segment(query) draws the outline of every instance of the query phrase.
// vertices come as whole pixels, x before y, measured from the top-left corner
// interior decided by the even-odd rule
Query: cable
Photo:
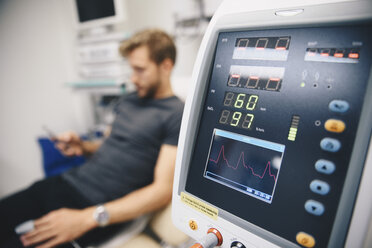
[[[74,240],[70,242],[73,247],[76,248],[83,248]]]

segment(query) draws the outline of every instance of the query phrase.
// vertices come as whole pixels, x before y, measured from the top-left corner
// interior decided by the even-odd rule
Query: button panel
[[[324,137],[320,142],[320,148],[324,151],[334,153],[338,152],[341,148],[341,143],[338,139],[329,137]],[[331,118],[325,121],[324,127],[326,131],[333,133],[340,134],[344,132],[346,128],[345,122],[341,120]],[[315,170],[320,173],[327,175],[333,174],[336,168],[335,163],[331,161],[324,159],[318,159],[315,163]],[[314,179],[309,186],[310,189],[313,193],[325,196],[330,192],[330,185],[326,182],[318,179]],[[323,214],[325,210],[323,203],[313,200],[307,200],[305,203],[305,210],[309,213],[314,215],[319,216]],[[331,112],[338,113],[344,113],[348,111],[350,106],[348,102],[344,100],[333,100],[329,103],[328,107]]]
[[[333,118],[330,118],[325,121],[324,126],[325,130],[336,135],[342,134],[345,131],[346,127],[345,121]],[[338,138],[341,136],[337,136],[337,138],[330,137],[326,137],[322,138],[320,142],[320,146],[321,150],[328,152],[334,153],[338,152],[341,148],[341,143]],[[329,160],[319,158],[315,163],[315,170],[320,173],[327,176],[331,176],[336,170],[336,166],[334,162]],[[330,184],[323,180],[315,179],[311,181],[309,187],[311,192],[319,195],[324,196],[328,195],[331,189]],[[316,216],[320,216],[324,214],[325,210],[324,204],[318,201],[310,199],[305,202],[304,207],[307,212],[311,214]],[[328,107],[330,111],[336,114],[345,113],[349,110],[350,106],[348,102],[343,100],[333,100],[329,103]],[[299,232],[296,237],[297,242],[301,245],[305,247],[315,247],[315,239],[310,235],[303,232]]]

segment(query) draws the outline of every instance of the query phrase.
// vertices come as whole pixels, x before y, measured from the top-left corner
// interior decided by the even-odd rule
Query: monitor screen
[[[84,22],[102,18],[110,17],[115,15],[115,11],[114,0],[76,0],[76,6],[77,6],[79,22]]]
[[[269,203],[271,203],[280,168],[285,146],[283,145],[255,138],[218,129],[215,129],[212,140],[204,174],[205,177],[216,182]]]
[[[125,3],[121,0],[75,0],[75,9],[76,11],[75,20],[78,28],[82,29],[89,28],[94,28],[107,25],[113,25],[117,23],[121,22],[125,20]]]

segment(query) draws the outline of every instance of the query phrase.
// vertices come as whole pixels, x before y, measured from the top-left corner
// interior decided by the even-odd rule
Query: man
[[[23,245],[44,248],[54,247],[63,244],[67,247],[69,241],[76,240],[79,245],[84,247],[101,241],[119,229],[118,223],[126,223],[135,218],[163,207],[170,202],[177,143],[183,105],[179,99],[175,97],[170,84],[170,77],[175,61],[176,51],[172,39],[165,33],[159,30],[146,30],[135,35],[120,46],[120,51],[128,60],[133,70],[131,78],[136,87],[137,92],[123,96],[116,108],[117,116],[114,122],[109,136],[101,146],[93,143],[83,142],[74,133],[67,133],[58,138],[59,142],[57,146],[68,156],[97,151],[87,163],[62,175],[39,181],[27,189],[0,200],[0,247],[23,247],[14,232],[15,226],[30,219],[34,220],[35,229],[19,237]]]

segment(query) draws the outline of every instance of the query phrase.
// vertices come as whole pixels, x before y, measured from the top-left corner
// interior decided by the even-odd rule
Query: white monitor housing
[[[266,0],[262,1],[228,0],[223,2],[212,19],[203,39],[195,64],[192,79],[192,87],[186,102],[180,135],[173,190],[173,222],[177,227],[196,240],[202,239],[210,228],[215,228],[221,233],[223,240],[221,247],[227,248],[234,247],[372,247],[368,235],[372,210],[372,150],[370,146],[372,123],[372,1],[341,1],[337,0],[289,1]]]

